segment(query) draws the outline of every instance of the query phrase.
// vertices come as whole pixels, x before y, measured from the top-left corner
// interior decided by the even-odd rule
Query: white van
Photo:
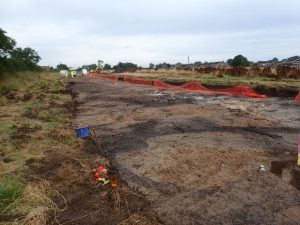
[[[60,70],[59,75],[60,73],[61,77],[67,77],[68,75],[68,71],[66,70]]]

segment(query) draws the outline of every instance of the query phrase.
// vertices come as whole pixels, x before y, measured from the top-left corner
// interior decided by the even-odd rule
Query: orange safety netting
[[[153,80],[145,79],[135,78],[127,76],[124,77],[124,82],[132,83],[137,84],[148,85],[152,86],[153,84]]]
[[[160,89],[170,89],[176,91],[192,91],[201,93],[212,94],[224,94],[229,95],[244,96],[254,98],[264,98],[268,97],[266,95],[262,95],[257,93],[252,89],[249,86],[241,84],[233,87],[228,88],[210,89],[207,88],[198,83],[194,82],[190,82],[185,84],[176,86],[177,85],[171,85],[161,81],[157,80],[156,79],[153,83],[153,87]]]
[[[200,84],[196,82],[189,82],[187,83],[186,83],[182,85],[179,86],[182,88],[191,90],[202,91],[210,91],[207,88]]]
[[[300,101],[300,90],[298,94],[295,98],[296,101]]]
[[[240,84],[232,87],[226,88],[215,89],[211,89],[210,91],[214,91],[215,93],[226,94],[241,96],[245,96],[253,98],[265,98],[268,96],[260,94],[259,94],[255,92],[252,88],[248,86],[243,84]]]
[[[168,84],[164,82],[158,80],[154,80],[153,83],[153,87],[160,89],[170,89],[176,91],[208,91],[208,89],[200,84],[195,82],[189,82],[182,85],[174,85]]]
[[[182,85],[174,85],[168,84],[159,80],[151,80],[147,79],[135,78],[127,76],[125,76],[123,81],[130,83],[146,85],[150,85],[154,87],[154,88],[163,89],[167,89],[175,91],[185,91],[202,93],[207,94],[215,94],[232,95],[249,97],[254,98],[265,98],[268,96],[260,94],[256,93],[253,89],[246,85],[242,84],[227,88],[214,88],[209,89],[196,82],[189,82]],[[101,75],[94,73],[89,73],[89,76],[101,79],[102,80],[112,80],[117,81],[120,77],[116,75]],[[300,93],[295,99],[300,98]]]
[[[89,71],[88,76],[93,77],[94,77],[98,74],[95,72],[90,72]]]
[[[112,75],[99,75],[99,77],[98,75],[99,79],[103,80],[107,80],[118,81],[119,77],[120,76]]]

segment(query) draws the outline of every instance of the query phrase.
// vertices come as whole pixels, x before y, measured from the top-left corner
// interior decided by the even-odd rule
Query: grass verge
[[[178,71],[174,69],[168,70],[164,70],[162,69],[157,71],[153,70],[142,70],[135,73],[125,73],[128,75],[137,76],[142,78],[159,79],[165,81],[181,82],[194,81],[200,82],[201,84],[209,86],[229,86],[236,85],[242,83],[255,87],[259,85],[263,85],[269,87],[290,87],[298,89],[300,88],[300,79],[290,79],[286,78],[282,79],[278,79],[265,77],[253,76],[232,76],[228,75],[216,76],[209,74],[199,74],[194,72],[184,71]]]
[[[13,76],[7,76],[1,79],[0,84],[0,164],[0,224],[46,224],[59,211],[64,207],[59,207],[51,200],[62,198],[60,194],[50,184],[47,180],[34,177],[27,167],[33,161],[38,161],[46,157],[47,151],[52,151],[57,148],[72,149],[74,144],[78,142],[69,130],[71,122],[70,114],[66,109],[65,104],[72,100],[70,95],[66,94],[65,86],[57,78],[57,74],[45,73],[23,73]]]

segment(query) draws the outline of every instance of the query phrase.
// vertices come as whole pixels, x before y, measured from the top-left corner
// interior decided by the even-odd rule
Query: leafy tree
[[[112,69],[111,65],[107,64],[104,65],[104,70],[111,70]]]
[[[87,65],[88,70],[96,70],[97,66],[96,64],[89,64],[91,65]]]
[[[156,68],[170,68],[171,66],[171,64],[165,62],[163,63],[158,64],[157,63]]]
[[[14,48],[16,44],[15,40],[7,36],[6,35],[6,31],[0,28],[0,56],[1,58],[5,57],[10,54],[13,49]]]
[[[174,65],[176,68],[179,68],[183,66],[183,64],[179,62]]]
[[[96,64],[92,64],[88,65],[84,65],[80,68],[82,69],[91,70],[96,70],[97,66]]]
[[[130,63],[129,62],[125,63],[120,62],[115,66],[112,68],[116,70],[119,69],[126,69],[124,70],[129,69],[137,69],[138,67],[136,64]]]
[[[231,66],[232,64],[233,59],[228,59],[226,62],[227,64]]]
[[[59,63],[61,64],[58,64],[56,68],[59,70],[68,70],[68,66],[65,64]]]
[[[149,69],[154,69],[155,65],[152,63],[149,64]]]
[[[20,48],[15,48],[11,53],[11,58],[15,60],[23,63],[30,69],[34,69],[37,67],[37,63],[39,62],[41,58],[35,50],[29,47],[27,47],[23,49],[19,47]]]
[[[195,64],[193,65],[197,66],[201,66],[202,62],[200,61],[198,61],[193,63]]]
[[[247,58],[242,55],[239,55],[235,56],[229,65],[233,66],[234,67],[241,66],[245,66],[245,67],[250,65],[250,63]],[[228,59],[227,63],[229,61]]]
[[[7,36],[6,37],[6,32],[2,29],[0,27],[0,75],[6,74],[6,73],[10,74],[14,73],[18,71],[35,70],[39,70],[40,68],[37,64],[41,58],[40,57],[36,51],[31,48],[15,48],[16,43],[15,40]]]

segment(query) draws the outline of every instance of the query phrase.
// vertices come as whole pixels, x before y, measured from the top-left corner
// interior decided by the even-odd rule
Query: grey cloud
[[[74,0],[55,1],[45,0],[0,0],[0,26],[11,34],[21,46],[31,46],[37,49],[43,58],[42,63],[55,65],[59,61],[65,61],[73,65],[80,65],[99,58],[105,58],[113,64],[123,60],[132,60],[144,65],[152,61],[184,61],[188,54],[196,60],[215,60],[224,59],[238,53],[243,53],[255,60],[276,56],[285,57],[298,53],[300,44],[299,36],[300,15],[298,11],[300,7],[300,2],[296,0],[288,0],[284,1],[276,0],[253,1],[239,0],[151,0],[115,0],[111,1],[97,0],[88,0],[84,1]]]

